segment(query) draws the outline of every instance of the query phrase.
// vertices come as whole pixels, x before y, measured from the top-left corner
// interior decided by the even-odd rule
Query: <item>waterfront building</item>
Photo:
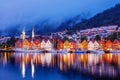
[[[118,39],[114,40],[113,45],[113,50],[117,50],[120,49],[120,45],[119,47],[120,44],[118,40],[116,40]]]
[[[81,44],[79,40],[77,40],[76,43],[76,49],[79,50],[81,49]]]
[[[15,44],[15,48],[17,49],[21,49],[22,47],[22,40],[20,39],[18,39]]]
[[[112,50],[113,44],[109,39],[106,43],[105,50]]]
[[[41,42],[41,49],[45,49],[46,45],[44,38]]]
[[[39,39],[35,39],[34,44],[35,42],[35,49],[40,50],[41,46],[40,40]]]
[[[72,51],[76,49],[76,46],[74,41],[70,41],[70,50]]]
[[[53,46],[52,42],[48,39],[45,45],[45,49],[49,51],[54,49]]]
[[[88,50],[94,50],[94,43],[91,41],[89,41],[88,46]]]
[[[94,43],[94,50],[98,50],[99,48],[99,44],[96,40]]]
[[[70,45],[68,40],[66,40],[63,45],[63,49],[70,50]]]
[[[88,50],[88,42],[85,40],[83,40],[81,44],[81,50]]]
[[[40,41],[37,39],[35,39],[34,30],[34,29],[33,27],[31,37],[27,38],[26,39],[25,30],[24,28],[20,36],[20,37],[15,43],[15,48],[18,49],[29,50],[40,49]]]
[[[105,41],[102,39],[99,43],[99,48],[100,50],[104,50],[105,46]]]
[[[63,44],[62,40],[58,40],[57,45],[57,50],[62,50],[63,48]]]
[[[31,49],[30,48],[30,41],[29,43],[28,39],[26,39],[24,40],[22,46],[23,44],[22,49],[27,50]]]

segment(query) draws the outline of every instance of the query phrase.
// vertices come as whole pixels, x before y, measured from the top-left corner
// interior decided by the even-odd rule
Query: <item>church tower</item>
[[[25,39],[25,26],[20,36],[20,37],[24,42]]]
[[[34,34],[34,26],[32,29],[32,38],[33,40],[35,35]]]
[[[35,36],[34,31],[34,27],[33,25],[32,32],[32,43],[33,41]]]

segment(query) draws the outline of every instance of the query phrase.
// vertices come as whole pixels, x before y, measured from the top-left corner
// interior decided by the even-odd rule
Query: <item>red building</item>
[[[99,43],[99,48],[100,50],[104,50],[105,46],[105,41],[102,39]]]
[[[22,48],[22,40],[20,39],[18,39],[15,44],[15,48]]]
[[[118,40],[116,40],[118,39],[114,40],[113,44],[113,48],[114,50],[119,49],[120,49],[119,47],[119,43],[120,44]]]
[[[36,49],[40,49],[41,48],[41,44],[39,39],[37,39],[34,41],[35,47]]]
[[[57,46],[57,50],[59,50],[63,49],[63,44],[62,40],[58,40]]]
[[[76,45],[74,41],[71,41],[70,44],[70,49],[71,51],[76,49]]]
[[[113,44],[109,39],[106,43],[106,50],[112,50]]]

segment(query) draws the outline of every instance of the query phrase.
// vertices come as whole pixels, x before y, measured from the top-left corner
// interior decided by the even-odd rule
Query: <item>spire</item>
[[[35,35],[34,34],[34,27],[33,25],[32,32],[32,40],[33,40]]]
[[[24,41],[25,37],[25,28],[24,26],[22,33],[22,38]]]

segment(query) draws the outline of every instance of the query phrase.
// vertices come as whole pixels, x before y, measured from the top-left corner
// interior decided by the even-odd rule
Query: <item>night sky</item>
[[[103,11],[109,8],[114,6],[115,4],[120,3],[120,0],[0,0],[0,27],[4,27],[5,28],[10,26],[13,25],[17,24],[30,23],[34,24],[35,23],[38,21],[41,21],[49,18],[53,22],[59,22],[67,18],[73,17],[81,14],[85,14],[89,16],[87,17],[91,17],[98,13]]]

